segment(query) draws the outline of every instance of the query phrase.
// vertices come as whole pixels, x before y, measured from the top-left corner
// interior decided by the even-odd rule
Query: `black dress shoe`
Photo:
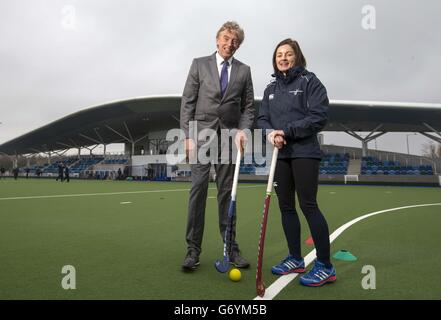
[[[182,265],[182,270],[185,271],[192,271],[196,269],[199,264],[199,256],[193,251],[189,251],[186,256]]]
[[[230,263],[236,267],[239,268],[247,268],[251,265],[250,264],[246,259],[242,257],[238,251],[233,251],[230,256]]]

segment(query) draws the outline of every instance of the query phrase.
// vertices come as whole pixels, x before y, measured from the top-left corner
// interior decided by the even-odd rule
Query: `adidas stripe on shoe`
[[[324,264],[318,261],[316,261],[314,266],[312,270],[306,274],[299,278],[302,285],[313,287],[318,287],[323,285],[327,283],[332,283],[336,281],[336,271],[334,267],[326,268]]]
[[[301,260],[297,260],[289,254],[288,256],[277,265],[276,265],[271,268],[271,272],[274,274],[279,275],[285,275],[291,273],[301,273],[305,272],[305,264],[303,258]]]

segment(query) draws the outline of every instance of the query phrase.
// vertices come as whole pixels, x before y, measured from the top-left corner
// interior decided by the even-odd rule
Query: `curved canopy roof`
[[[98,144],[105,144],[135,141],[144,137],[150,132],[179,128],[180,95],[165,95],[163,96],[150,96],[112,102],[82,110],[64,117],[0,145],[0,152],[8,154],[27,154],[90,146]],[[331,100],[329,114],[330,118],[324,131],[354,131],[369,132],[373,131],[390,132],[441,132],[441,104],[358,101]],[[260,106],[261,98],[255,98],[256,110]]]

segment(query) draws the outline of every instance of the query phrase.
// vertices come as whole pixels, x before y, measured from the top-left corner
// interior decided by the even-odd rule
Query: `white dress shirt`
[[[224,58],[221,57],[217,51],[216,54],[216,59],[219,76],[220,79],[221,71],[223,66]],[[229,64],[228,69],[228,82],[230,79],[232,64],[233,57],[230,57],[228,60]]]

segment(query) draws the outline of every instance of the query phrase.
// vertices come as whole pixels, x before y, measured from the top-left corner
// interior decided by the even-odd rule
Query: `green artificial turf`
[[[101,181],[87,181],[71,180],[70,184],[41,179],[20,180],[4,179],[0,181],[0,299],[253,299],[255,295],[255,272],[259,231],[265,193],[265,184],[239,184],[237,215],[237,239],[243,254],[252,264],[250,269],[242,271],[242,281],[235,283],[229,280],[226,274],[217,273],[213,262],[222,257],[222,243],[218,229],[217,206],[215,185],[211,183],[207,203],[204,239],[200,267],[194,273],[183,273],[180,268],[186,252],[185,236],[189,183]],[[333,261],[337,269],[338,282],[321,288],[306,288],[299,285],[297,277],[274,299],[441,299],[441,292],[435,284],[440,283],[441,251],[441,205],[387,213],[366,219],[351,227],[338,237],[331,246],[331,254],[341,249],[349,250],[359,259],[354,262]],[[361,215],[380,210],[408,205],[441,202],[441,188],[337,186],[319,186],[319,204],[328,221],[331,233],[341,225]],[[278,278],[268,270],[288,253],[280,221],[277,198],[273,196],[270,211],[264,257],[264,279],[267,287]],[[361,272],[364,265],[373,265],[376,271],[376,290],[365,290],[360,286],[364,276]],[[64,275],[61,271],[64,265],[73,265],[76,271],[76,290],[64,290],[61,285]],[[302,242],[310,235],[302,214]],[[312,246],[302,245],[305,256],[311,250]],[[6,198],[43,196],[39,198],[6,199]]]

